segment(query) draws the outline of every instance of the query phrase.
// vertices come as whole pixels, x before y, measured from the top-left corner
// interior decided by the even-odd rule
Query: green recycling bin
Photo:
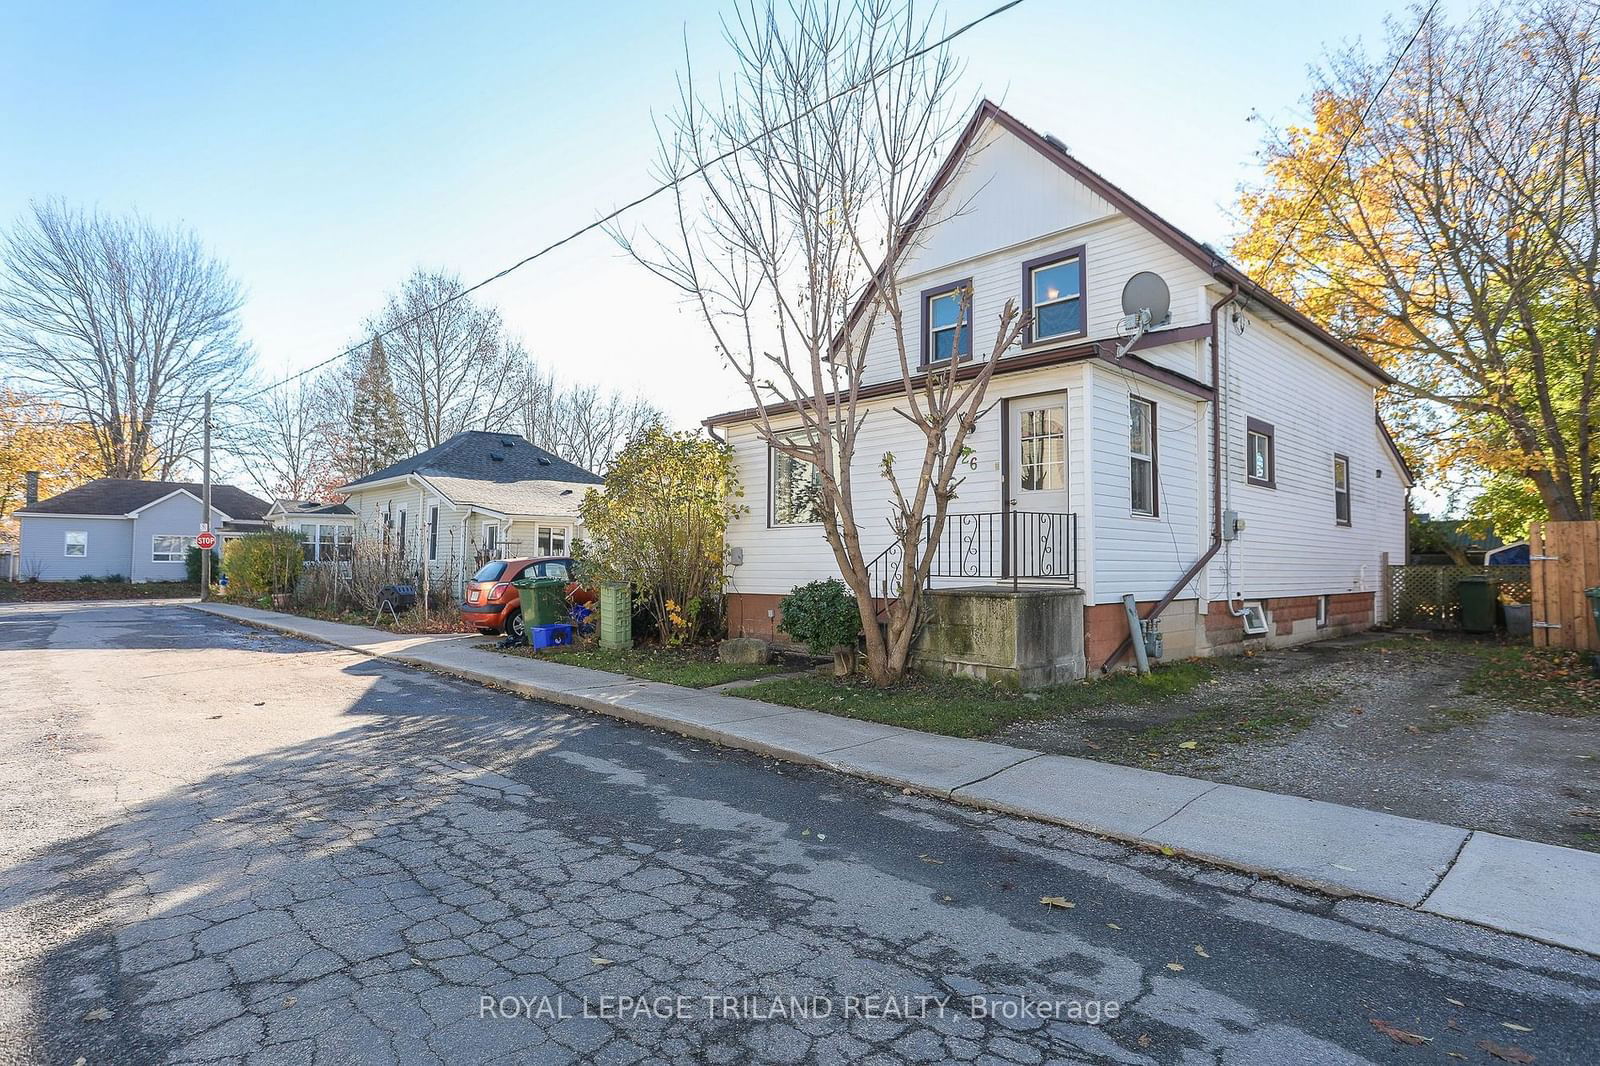
[[[630,649],[633,645],[631,587],[627,582],[615,581],[603,581],[600,588],[600,643],[602,647],[616,649]]]
[[[1462,630],[1472,633],[1489,633],[1495,630],[1498,584],[1486,575],[1469,575],[1459,579],[1457,585]]]
[[[525,629],[568,621],[569,613],[565,596],[566,581],[559,578],[525,578],[511,582],[518,592]]]

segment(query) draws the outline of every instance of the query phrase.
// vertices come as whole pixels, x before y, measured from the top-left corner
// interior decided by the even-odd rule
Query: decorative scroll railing
[[[1062,579],[1076,584],[1078,577],[1077,515],[1069,513],[1011,511],[948,515],[933,550],[926,579],[946,578],[1010,580],[1015,587],[1023,579]],[[904,576],[904,544],[897,540],[868,565],[873,595],[879,599],[899,596]],[[928,548],[932,517],[925,518],[918,540],[918,551]]]

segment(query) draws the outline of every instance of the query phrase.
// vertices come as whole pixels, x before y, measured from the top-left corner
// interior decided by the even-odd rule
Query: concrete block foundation
[[[1084,645],[1084,596],[1079,588],[979,586],[966,588],[929,590],[924,599],[927,617],[912,653],[912,666],[923,673],[971,677],[1026,690],[1085,678],[1087,672]]]

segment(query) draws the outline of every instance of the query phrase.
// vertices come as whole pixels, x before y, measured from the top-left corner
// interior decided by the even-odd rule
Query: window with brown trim
[[[1246,450],[1246,464],[1247,480],[1249,484],[1275,489],[1275,431],[1272,425],[1250,417],[1247,421]]]
[[[1348,457],[1336,453],[1333,458],[1333,472],[1335,513],[1337,525],[1351,526],[1351,494],[1349,474],[1350,467]]]
[[[1086,332],[1084,246],[1066,250],[1023,262],[1023,311],[1031,317],[1028,343],[1035,344],[1084,336]]]
[[[972,346],[971,325],[972,279],[968,278],[954,283],[924,290],[921,296],[922,320],[922,365],[926,366],[969,358]]]
[[[1130,502],[1133,515],[1155,517],[1158,513],[1157,486],[1157,437],[1156,406],[1152,401],[1130,396],[1130,465],[1131,483]]]

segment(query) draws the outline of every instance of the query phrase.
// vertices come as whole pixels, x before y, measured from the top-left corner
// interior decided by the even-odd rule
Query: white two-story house
[[[1073,585],[1084,590],[1084,651],[1091,674],[1127,650],[1126,594],[1144,616],[1156,611],[1168,658],[1304,640],[1369,626],[1382,617],[1381,580],[1384,561],[1403,562],[1409,471],[1377,418],[1377,391],[1392,379],[1368,357],[1333,337],[1070,155],[1061,144],[985,101],[965,129],[917,217],[940,221],[910,238],[899,269],[901,309],[923,372],[957,363],[960,374],[991,348],[1003,304],[1012,299],[1033,318],[1024,342],[1002,355],[943,539],[934,587],[1014,581]],[[796,585],[838,574],[807,491],[816,473],[759,440],[752,410],[707,419],[736,449],[739,478],[754,505],[728,528],[730,634],[773,636],[780,599]],[[868,413],[852,472],[861,539],[873,550],[889,547],[888,493],[873,493],[883,453],[920,454],[920,434],[890,410],[904,394],[892,327],[880,322],[874,331],[861,391]]]

